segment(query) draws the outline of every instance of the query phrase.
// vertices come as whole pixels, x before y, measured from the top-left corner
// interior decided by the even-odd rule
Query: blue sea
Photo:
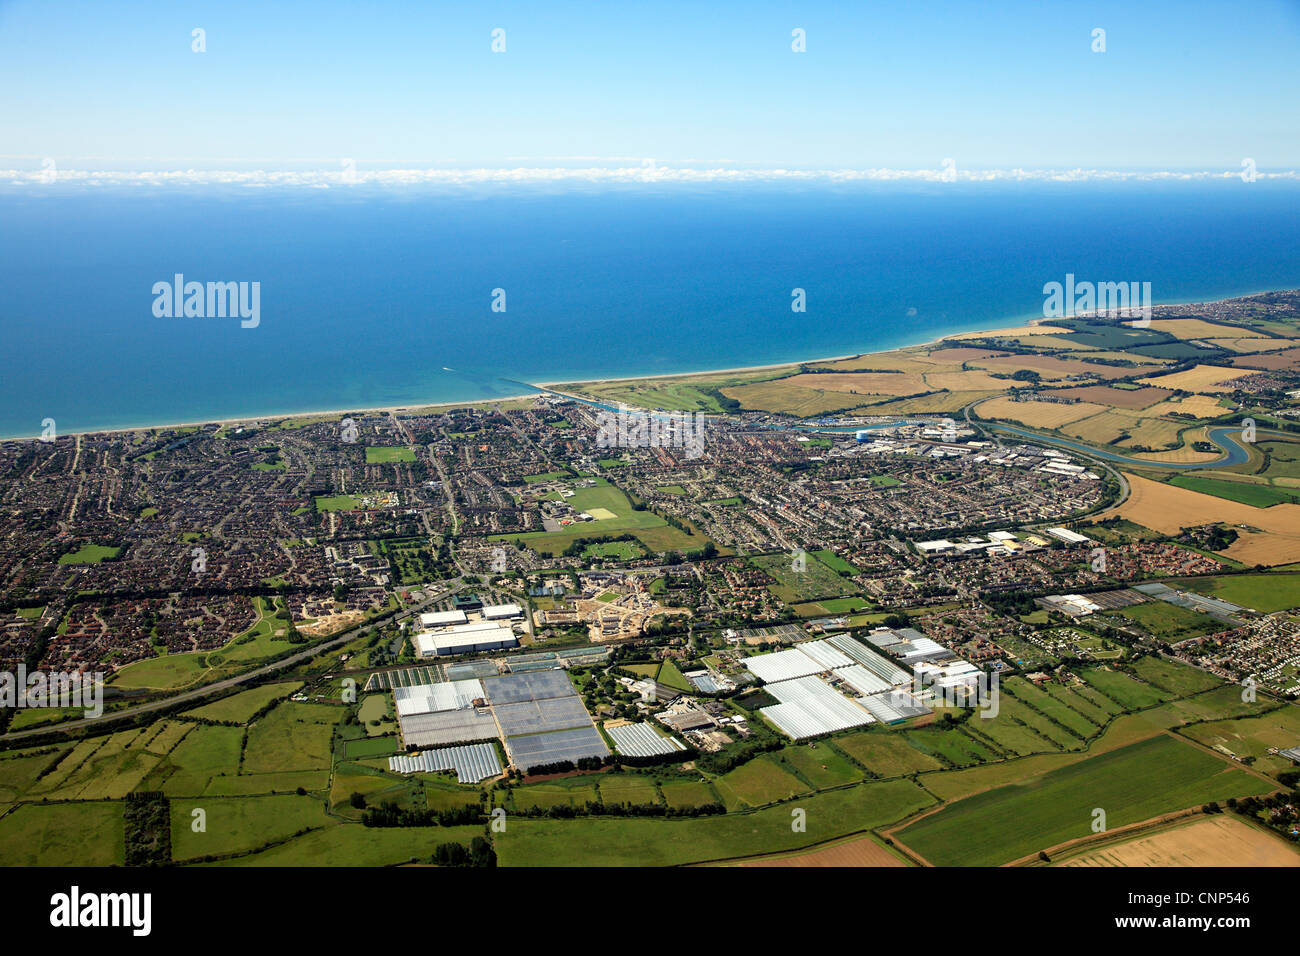
[[[39,435],[43,418],[55,418],[58,433],[287,413],[482,399],[524,392],[518,384],[733,368],[869,351],[931,340],[941,334],[1011,325],[1043,314],[1043,285],[1072,273],[1081,281],[1150,281],[1156,303],[1198,301],[1300,285],[1300,185],[1233,179],[1222,182],[787,185],[429,188],[25,187],[0,189],[0,321],[5,341],[0,376],[0,437]],[[152,288],[179,273],[188,281],[260,282],[260,325],[243,329],[238,318],[156,317]],[[794,288],[806,290],[806,312],[790,310]],[[493,311],[494,289],[504,290],[505,312]]]

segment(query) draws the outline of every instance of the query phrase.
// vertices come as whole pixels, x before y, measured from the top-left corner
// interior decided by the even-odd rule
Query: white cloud
[[[494,168],[421,168],[285,170],[164,169],[144,171],[96,170],[70,168],[46,169],[0,170],[0,183],[15,186],[59,184],[93,186],[198,186],[301,187],[322,188],[373,185],[392,187],[427,185],[459,186],[512,183],[639,184],[920,182],[943,183],[944,169],[757,169],[673,166],[638,162],[634,165],[593,165],[580,167],[526,166]],[[956,182],[1110,182],[1231,180],[1240,177],[1240,170],[1166,171],[1132,171],[1093,169],[1003,169],[973,170],[957,168]],[[1296,170],[1258,171],[1258,180],[1300,180]]]

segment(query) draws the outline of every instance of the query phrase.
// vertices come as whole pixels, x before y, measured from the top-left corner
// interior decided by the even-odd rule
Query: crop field
[[[97,867],[122,865],[124,858],[123,805],[98,801],[46,805],[32,804],[21,806],[0,818],[0,856],[7,866],[58,866]]]
[[[1127,674],[1098,667],[1084,669],[1079,673],[1089,684],[1106,697],[1115,701],[1125,710],[1131,711],[1147,708],[1168,700],[1170,695],[1161,689],[1139,681]]]
[[[1257,716],[1239,718],[1195,724],[1180,730],[1182,734],[1211,748],[1222,748],[1239,757],[1255,757],[1254,768],[1265,772],[1274,773],[1291,768],[1291,762],[1285,758],[1268,754],[1268,748],[1284,749],[1300,744],[1300,708],[1284,706]]]
[[[793,384],[788,380],[722,388],[723,396],[739,402],[743,409],[771,411],[803,418],[864,406],[891,397],[883,394],[852,394],[847,392],[822,389]],[[821,379],[821,375],[806,377]]]
[[[1250,574],[1190,579],[1179,584],[1183,588],[1233,603],[1264,613],[1300,607],[1300,573],[1283,573],[1279,574]]]
[[[1229,410],[1220,404],[1220,400],[1210,396],[1194,394],[1163,401],[1147,409],[1148,415],[1188,415],[1197,419],[1214,419],[1223,415]]]
[[[926,753],[941,758],[948,766],[965,767],[995,759],[1000,756],[984,744],[959,729],[944,730],[934,726],[905,731],[905,736],[912,745]]]
[[[982,418],[1020,423],[1028,427],[1055,429],[1065,424],[1077,421],[1106,411],[1106,406],[1085,401],[1066,403],[1038,401],[1015,401],[1006,397],[998,397],[982,403],[974,409]]]
[[[811,744],[789,746],[779,753],[783,762],[794,769],[798,776],[817,789],[824,789],[862,780],[865,773],[825,740]]]
[[[706,782],[686,780],[661,780],[660,786],[665,802],[673,807],[700,806],[718,802],[719,798]]]
[[[406,462],[414,462],[416,458],[414,449],[403,446],[367,446],[365,450],[366,464],[382,464]]]
[[[277,795],[232,798],[206,797],[196,800],[175,800],[171,802],[173,859],[178,861],[210,855],[219,855],[257,849],[271,842],[284,839],[305,828],[334,824],[327,815],[322,801],[311,796]],[[205,830],[196,833],[192,826],[194,809],[202,809],[206,815]]]
[[[1163,688],[1180,697],[1205,691],[1224,686],[1225,682],[1217,677],[1185,664],[1153,656],[1147,656],[1134,661],[1131,665],[1138,677]]]
[[[1177,534],[1183,527],[1221,522],[1242,525],[1260,530],[1240,532],[1238,539],[1222,553],[1247,565],[1263,564],[1267,566],[1300,561],[1300,505],[1280,504],[1264,509],[1257,508],[1129,474],[1132,494],[1120,508],[1102,515],[1118,514],[1132,521],[1166,534]]]
[[[932,803],[931,798],[909,780],[893,780],[813,795],[801,800],[799,806],[807,811],[807,833],[792,832],[790,807],[778,806],[747,813],[676,820],[625,818],[581,818],[569,821],[527,819],[512,821],[507,832],[496,836],[494,843],[501,866],[648,866],[675,865],[750,856],[758,849],[775,852],[799,849],[898,820]]]
[[[776,597],[789,604],[848,595],[856,592],[856,586],[810,554],[806,556],[805,571],[793,571],[793,559],[789,554],[779,554],[754,556],[750,560],[753,565],[760,568],[777,582],[768,588]]]
[[[1083,402],[1130,410],[1148,409],[1170,397],[1173,393],[1168,390],[1149,387],[1133,388],[1119,388],[1108,385],[1093,385],[1055,390],[1050,394],[1054,397],[1058,396],[1073,398]]]
[[[1118,444],[1124,446],[1139,446],[1156,449],[1180,445],[1179,432],[1187,423],[1151,417],[1139,417],[1135,412],[1109,411],[1072,423],[1061,429],[1064,433],[1096,445]]]
[[[1143,384],[1176,390],[1182,390],[1195,393],[1212,393],[1232,391],[1225,383],[1250,373],[1241,369],[1207,365],[1197,365],[1185,371],[1153,376],[1139,380]]]
[[[823,564],[838,573],[856,574],[859,570],[829,549],[811,552],[810,554]]]
[[[1234,816],[1222,815],[1178,823],[1153,833],[1146,833],[1072,855],[1064,860],[1054,861],[1053,865],[1071,867],[1300,867],[1300,852],[1277,836]]]
[[[373,866],[392,865],[430,857],[437,845],[446,842],[469,843],[474,837],[484,835],[482,826],[397,828],[368,828],[359,824],[349,823],[316,830],[260,852],[240,856],[222,864],[234,866],[315,867],[326,866]]]
[[[1159,640],[1172,642],[1224,629],[1223,623],[1205,614],[1159,600],[1103,612],[1105,617],[1132,621]]]
[[[809,787],[781,766],[769,754],[764,754],[713,780],[713,784],[729,810],[763,806],[808,791]]]
[[[744,860],[733,865],[749,868],[754,867],[907,867],[908,862],[873,836],[866,835],[832,843],[803,852],[765,856]]]
[[[881,730],[869,730],[836,737],[835,746],[878,776],[888,778],[924,771],[941,769],[944,765],[939,759],[912,746],[904,735]]]
[[[241,724],[246,722],[270,702],[287,697],[303,686],[301,682],[292,682],[262,685],[185,712],[182,716],[221,722]]]
[[[652,778],[637,774],[625,773],[623,774],[606,774],[600,778],[599,789],[601,802],[608,804],[625,803],[635,805],[662,803]]]
[[[343,711],[321,705],[283,703],[249,727],[242,767],[244,772],[251,773],[328,768],[331,762],[330,747],[333,720],[324,720],[330,710],[335,721]]]
[[[517,787],[513,791],[514,806],[520,810],[535,808],[548,809],[553,806],[582,806],[586,804],[600,802],[595,783],[583,782],[582,778],[571,778],[579,781],[575,785],[562,782],[533,784]]]
[[[1096,757],[1092,757],[1017,784],[997,788],[954,803],[907,826],[895,838],[936,865],[998,865],[1071,840],[1090,837],[1094,807],[1106,810],[1106,826],[1111,829],[1205,802],[1268,792],[1272,785],[1215,757],[1164,734]]]
[[[1279,503],[1300,504],[1300,489],[1287,489],[1236,481],[1208,478],[1192,475],[1176,475],[1170,479],[1169,483],[1178,487],[1249,505],[1258,508],[1266,508]]]

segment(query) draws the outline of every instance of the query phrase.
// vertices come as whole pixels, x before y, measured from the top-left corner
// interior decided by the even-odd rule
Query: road
[[[125,708],[94,718],[87,718],[7,733],[0,737],[4,741],[15,741],[56,732],[70,731],[100,726],[107,722],[164,709],[168,709],[186,701],[199,699],[298,664],[343,645],[354,639],[361,630],[375,625],[382,617],[351,626],[333,638],[285,658],[236,676],[211,683],[161,699]],[[465,585],[457,580],[455,585],[399,612],[392,612],[394,621],[417,614],[425,608],[463,589]]]

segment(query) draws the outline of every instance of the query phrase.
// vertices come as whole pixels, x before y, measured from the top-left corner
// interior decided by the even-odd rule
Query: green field
[[[366,464],[381,464],[405,462],[413,462],[417,459],[413,448],[402,446],[367,446],[365,450]]]
[[[321,512],[353,510],[360,506],[358,501],[353,495],[341,495],[339,496],[315,497],[315,503],[316,509]]]
[[[334,824],[321,801],[313,796],[283,795],[224,798],[212,797],[171,801],[172,833],[172,858],[177,861],[260,849],[271,842],[282,840],[303,829]],[[205,829],[196,833],[193,812],[198,808],[206,814]]]
[[[768,588],[775,596],[788,604],[793,604],[843,596],[854,593],[857,589],[854,585],[811,554],[805,555],[805,571],[794,571],[794,559],[788,553],[753,556],[750,563],[766,572],[776,582]]]
[[[241,724],[245,723],[270,702],[288,696],[303,686],[301,682],[269,684],[253,688],[185,712],[184,716],[221,722]]]
[[[1279,503],[1300,503],[1300,489],[1291,489],[1201,477],[1192,475],[1177,475],[1169,480],[1169,484],[1182,488],[1259,508],[1266,508]]]
[[[795,832],[791,826],[793,805],[781,805],[752,812],[678,820],[587,818],[571,820],[514,820],[505,833],[495,835],[494,844],[502,866],[658,866],[727,859],[801,848],[899,820],[932,803],[932,798],[909,780],[898,780],[864,785],[800,798],[796,808],[806,811],[806,832]]]
[[[824,549],[810,553],[822,563],[834,571],[850,574],[858,574],[858,569],[831,550]]]
[[[980,866],[999,865],[1076,838],[1090,837],[1094,808],[1104,809],[1108,830],[1210,801],[1268,792],[1270,784],[1171,736],[1162,735],[1028,779],[963,799],[915,822],[897,833],[898,840],[936,865]]]
[[[1154,600],[1149,602],[1102,613],[1108,617],[1126,618],[1136,623],[1158,640],[1172,642],[1225,629],[1224,623],[1202,612],[1195,611],[1161,600]]]
[[[89,564],[98,563],[106,559],[115,558],[120,554],[121,548],[116,547],[85,544],[75,552],[65,553],[58,558],[58,564]]]
[[[398,864],[430,857],[438,844],[450,842],[468,845],[475,836],[483,836],[484,828],[480,826],[398,828],[368,828],[356,823],[347,823],[316,830],[260,852],[238,857],[221,865],[291,867],[378,866]]]
[[[608,542],[598,542],[587,545],[581,555],[586,558],[613,558],[619,560],[630,560],[640,557],[645,551],[634,541],[610,541]]]
[[[764,754],[713,780],[713,784],[729,811],[761,806],[783,800],[801,793],[809,792],[810,788],[791,773],[781,767],[773,755]]]
[[[124,856],[123,806],[119,803],[85,802],[47,805],[24,805],[0,818],[0,857],[7,866],[58,866],[97,867],[122,865]]]
[[[1223,600],[1264,613],[1300,607],[1300,573],[1226,575],[1219,577],[1189,579],[1178,584],[1185,589]]]

